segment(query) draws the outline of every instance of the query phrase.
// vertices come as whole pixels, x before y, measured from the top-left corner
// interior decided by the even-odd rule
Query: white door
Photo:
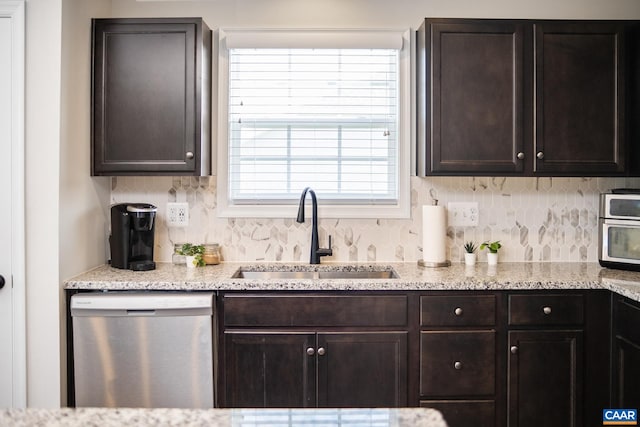
[[[10,1],[0,0],[0,408],[23,407],[26,403],[25,344],[24,275],[24,141],[23,123],[24,75],[24,3],[20,1]]]

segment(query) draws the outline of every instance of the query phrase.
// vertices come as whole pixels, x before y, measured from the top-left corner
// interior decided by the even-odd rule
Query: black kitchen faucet
[[[318,230],[317,207],[317,201],[315,192],[310,187],[306,187],[303,191],[301,195],[297,219],[297,223],[303,223],[305,220],[304,216],[305,208],[305,201],[307,193],[310,193],[312,201],[312,226],[311,241],[310,260],[310,264],[320,264],[320,257],[325,256],[332,256],[331,241],[331,234],[328,240],[329,244],[329,248],[319,248]]]

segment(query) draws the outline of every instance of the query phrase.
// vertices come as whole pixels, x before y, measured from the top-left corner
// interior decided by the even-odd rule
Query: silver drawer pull
[[[317,352],[319,356],[321,356],[325,355],[326,351],[325,348],[321,347],[319,347]]]
[[[306,350],[307,355],[312,356],[316,353],[315,352],[314,348],[310,347]]]
[[[459,307],[455,308],[454,312],[456,316],[461,316],[463,313],[463,309]]]
[[[547,306],[543,307],[543,312],[546,316],[547,315],[551,314],[552,310],[550,306]]]
[[[511,346],[510,350],[512,354],[517,354],[518,350],[518,347],[514,345],[515,346]]]
[[[189,151],[190,152],[186,152],[186,158],[189,159],[189,160],[194,158],[194,153]]]
[[[462,368],[462,362],[458,361],[457,360],[454,364],[454,368],[457,370],[463,369]]]

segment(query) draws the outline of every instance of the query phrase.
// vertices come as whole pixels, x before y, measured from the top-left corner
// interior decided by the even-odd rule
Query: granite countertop
[[[135,426],[181,426],[252,427],[267,426],[271,427],[320,426],[347,427],[351,426],[368,427],[448,427],[438,410],[423,408],[375,409],[198,409],[141,409],[121,408],[117,409],[103,408],[63,408],[61,409],[18,409],[0,410],[0,425],[17,427],[28,426],[57,427],[119,427],[124,425]]]
[[[227,263],[188,270],[187,266],[168,263],[158,263],[155,270],[144,272],[117,269],[104,265],[66,281],[64,289],[105,290],[198,290],[280,291],[284,290],[327,291],[366,290],[370,291],[385,290],[529,290],[552,289],[607,289],[640,302],[640,273],[602,268],[596,263],[500,263],[493,268],[482,262],[470,268],[461,263],[454,263],[450,267],[434,268],[421,267],[414,263],[351,264],[331,263],[316,265],[288,263]],[[231,278],[239,268],[257,271],[266,270],[297,271],[376,270],[394,270],[399,277],[387,279],[312,279],[287,278],[262,280],[253,279]]]

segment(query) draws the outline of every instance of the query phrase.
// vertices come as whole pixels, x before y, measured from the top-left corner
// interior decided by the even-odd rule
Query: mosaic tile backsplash
[[[612,188],[640,187],[640,179],[610,178],[585,178],[411,177],[411,219],[319,219],[320,246],[326,246],[328,234],[333,237],[333,257],[323,257],[322,262],[414,262],[422,258],[422,207],[436,197],[444,207],[449,202],[479,202],[479,225],[471,227],[447,227],[447,251],[451,262],[463,262],[463,244],[467,241],[499,240],[502,244],[499,262],[546,261],[566,262],[581,261],[597,262],[598,240],[598,195]],[[216,177],[112,177],[111,203],[142,202],[154,204],[159,208],[156,226],[155,261],[171,261],[174,243],[220,243],[224,260],[246,262],[257,261],[308,262],[311,225],[310,214],[304,224],[298,224],[293,217],[278,219],[218,218],[216,214]],[[188,201],[190,209],[189,226],[184,228],[167,227],[165,220],[166,202]],[[486,253],[479,252],[479,262],[486,262]]]

